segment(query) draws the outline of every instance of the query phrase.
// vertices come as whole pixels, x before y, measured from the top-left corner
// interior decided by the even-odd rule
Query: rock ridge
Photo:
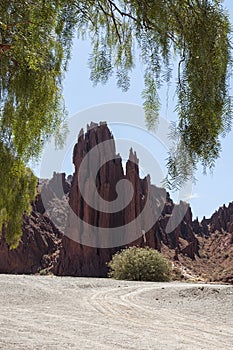
[[[60,174],[54,173],[51,180],[39,180],[38,189],[39,193],[33,206],[33,210],[30,217],[24,217],[23,226],[23,237],[17,250],[11,251],[4,240],[4,231],[0,242],[0,273],[34,273],[49,272],[59,275],[104,277],[108,274],[106,264],[115,252],[128,246],[135,245],[140,247],[149,246],[162,252],[169,251],[168,257],[174,261],[186,263],[186,258],[192,266],[204,259],[201,255],[210,242],[215,242],[220,239],[220,247],[227,246],[227,250],[231,255],[233,224],[233,201],[228,207],[223,206],[209,219],[193,220],[191,208],[184,201],[177,204],[173,202],[166,190],[151,184],[150,177],[140,178],[139,173],[139,160],[133,150],[129,149],[129,158],[124,169],[121,157],[116,152],[115,142],[113,136],[106,123],[102,122],[98,124],[92,123],[87,127],[86,133],[82,128],[78,136],[78,141],[74,147],[73,153],[74,175],[66,177],[64,173]],[[102,228],[117,228],[132,223],[141,213],[140,220],[130,232],[122,231],[122,236],[127,235],[128,243],[111,248],[111,242],[111,238],[105,238],[104,245],[110,248],[92,247],[82,243],[82,235],[89,235],[92,240],[91,232],[84,231],[85,223]],[[95,192],[105,201],[112,202],[117,199],[117,184],[126,180],[132,185],[133,193],[131,201],[119,211],[115,213],[102,212],[90,207],[83,197],[91,198]],[[161,214],[149,230],[145,229],[146,225],[157,213]],[[80,238],[75,242],[72,238],[72,234],[63,234],[71,231],[75,228]],[[169,231],[168,229],[180,216],[183,216],[179,224]],[[95,157],[84,164],[83,161],[93,150]],[[93,169],[99,164],[103,164],[96,174]],[[83,223],[76,225],[75,216],[80,218]],[[83,184],[84,194],[80,190],[80,180]],[[149,204],[147,211],[143,211],[147,200]],[[140,233],[135,240],[135,233],[138,229]],[[127,201],[128,191],[122,201]],[[112,159],[108,160],[109,154],[113,155]],[[231,260],[227,261],[232,264]]]

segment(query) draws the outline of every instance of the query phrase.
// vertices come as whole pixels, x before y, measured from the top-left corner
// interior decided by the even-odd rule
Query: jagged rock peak
[[[87,131],[85,135],[85,139],[87,140],[94,136],[94,134],[97,142],[98,143],[102,142],[104,141],[113,139],[113,136],[110,130],[107,125],[107,123],[102,121],[103,122],[97,123],[91,122],[89,126],[89,124],[87,124]]]
[[[79,133],[78,136],[78,142],[82,140],[84,137],[84,129],[82,128]]]
[[[139,159],[137,157],[136,151],[133,151],[132,147],[131,146],[129,156],[129,160],[134,163],[137,164],[139,163]]]
[[[203,219],[201,223],[203,225],[208,224],[209,229],[209,233],[211,233],[217,231],[222,232],[227,231],[225,232],[233,233],[233,202],[230,202],[227,207],[225,204],[218,209],[210,218],[211,219]]]
[[[100,162],[101,159],[109,158],[110,154],[112,159],[119,158],[116,154],[116,149],[114,140],[113,136],[106,123],[107,122],[100,122],[99,124],[91,122],[90,125],[88,123],[86,132],[84,133],[83,128],[79,134],[78,141],[74,147],[73,154],[73,163],[77,172],[81,163],[84,158],[93,148],[97,147],[95,152],[96,156],[93,162]]]
[[[91,123],[85,132],[81,130],[78,141],[74,148],[73,157],[75,168],[74,177],[67,181],[64,174],[55,174],[49,185],[45,186],[44,192],[49,204],[47,209],[60,227],[66,222],[63,215],[64,201],[68,202],[71,209],[67,216],[67,225],[64,231],[66,235],[64,236],[56,232],[56,228],[48,219],[40,200],[35,206],[29,221],[25,221],[25,234],[23,238],[24,245],[28,246],[29,237],[37,239],[37,227],[33,221],[41,220],[41,228],[50,233],[46,240],[52,235],[54,243],[48,253],[44,246],[38,256],[41,261],[43,256],[51,255],[51,262],[49,260],[49,266],[53,267],[53,272],[59,275],[88,276],[104,277],[107,273],[106,263],[116,251],[130,245],[147,246],[160,250],[165,246],[176,254],[176,260],[181,255],[186,255],[193,259],[198,255],[199,248],[192,224],[192,215],[190,207],[182,219],[182,215],[184,203],[175,205],[166,190],[150,184],[149,176],[141,180],[139,175],[137,154],[131,148],[126,166],[126,173],[123,172],[122,159],[115,157],[102,165],[93,183],[91,176],[91,164],[87,162],[86,167],[80,167],[84,158],[93,147],[97,146],[97,156],[93,161],[98,165],[100,160],[105,159],[105,150],[99,147],[101,143],[108,140],[106,152],[110,151],[116,156],[114,138],[105,122],[99,124]],[[128,204],[119,211],[113,212],[99,211],[91,206],[83,198],[91,198],[96,189],[98,193],[105,201],[112,202],[117,199],[116,186],[121,180],[128,180],[123,182],[123,186],[130,180],[134,191],[132,198],[128,203],[128,191],[124,191],[122,201]],[[109,244],[112,235],[105,235],[103,243],[104,248],[83,243],[83,235],[94,241],[92,231],[85,228],[84,223],[101,228],[124,228],[119,237],[119,242],[125,242],[124,237],[128,237],[126,243],[121,244],[117,247]],[[17,261],[16,257],[10,254],[7,245],[2,240],[2,262],[0,262],[4,267],[1,271],[9,271],[4,263],[8,258]],[[179,224],[171,232],[167,232],[167,225],[176,221],[176,214],[180,219]],[[32,271],[25,262],[24,270],[17,270],[17,266],[11,267],[12,272]],[[80,193],[79,182],[80,173],[83,180],[83,188],[84,192]],[[81,240],[73,240],[72,231],[77,232]],[[155,223],[148,228],[147,223],[151,221],[156,216]],[[21,259],[22,255],[20,250],[13,253]],[[45,266],[35,262],[36,270]],[[134,232],[139,232],[144,235],[135,238]],[[76,217],[81,218],[81,223],[77,223]],[[70,228],[71,236],[67,235],[67,229]],[[43,237],[43,233],[39,231],[38,235]],[[140,217],[138,221],[134,223],[134,219]],[[129,230],[128,223],[133,223]],[[56,211],[54,211],[54,201],[56,205]],[[56,186],[62,183],[62,191],[60,186]],[[148,207],[144,206],[148,201]],[[57,256],[54,261],[53,256]],[[29,264],[33,265],[34,261]]]

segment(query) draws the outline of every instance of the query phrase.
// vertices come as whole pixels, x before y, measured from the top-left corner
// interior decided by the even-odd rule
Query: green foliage
[[[37,181],[36,177],[33,174],[30,169],[26,168],[22,161],[14,158],[9,150],[0,142],[0,161],[2,167],[0,173],[0,227],[4,226],[4,230],[6,237],[6,241],[10,244],[12,248],[18,245],[22,232],[21,226],[22,224],[22,218],[24,213],[29,214],[31,209],[30,204],[31,200],[35,198],[35,189]]]
[[[135,54],[134,49],[136,44],[140,51],[141,60],[145,68],[145,87],[142,94],[148,127],[153,127],[158,117],[160,104],[159,95],[159,89],[161,85],[170,82],[172,77],[174,54],[178,60],[176,77],[177,85],[177,108],[178,120],[175,133],[179,136],[175,146],[176,154],[172,148],[168,160],[168,174],[166,183],[169,188],[173,188],[190,178],[193,178],[193,171],[198,161],[205,167],[212,168],[220,153],[221,147],[219,138],[230,130],[232,115],[232,102],[229,93],[228,79],[231,66],[231,50],[230,37],[231,29],[229,18],[220,1],[202,0],[185,1],[173,0],[133,0],[123,1],[102,0],[98,1],[79,2],[85,10],[80,23],[79,33],[90,36],[93,47],[93,52],[90,58],[91,78],[95,84],[101,82],[105,84],[111,75],[116,74],[117,85],[124,90],[129,88],[129,74],[134,66]],[[182,164],[176,161],[187,151],[186,161]]]
[[[0,74],[0,145],[1,159],[0,180],[0,225],[4,224],[7,242],[13,246],[17,245],[22,232],[21,228],[23,212],[29,212],[30,202],[34,195],[36,183],[35,178],[27,168],[28,161],[39,156],[45,142],[52,134],[58,134],[59,127],[64,118],[64,109],[61,88],[63,74],[69,54],[73,30],[70,18],[68,24],[67,19],[72,11],[71,7],[63,1],[52,0],[46,2],[42,0],[34,1],[14,1],[0,0],[0,57],[1,61]]]
[[[5,145],[11,149],[12,154],[19,156],[25,163],[32,157],[37,157],[49,136],[56,131],[63,120],[64,112],[61,89],[61,82],[64,66],[67,56],[66,50],[69,51],[70,39],[63,34],[65,23],[64,17],[66,11],[62,1],[12,1],[0,1],[1,9],[0,36],[1,62],[0,85],[1,100],[0,123],[0,136]]]
[[[109,269],[110,267],[109,277],[112,277],[116,279],[123,280],[148,281],[162,282],[169,280],[169,276],[171,272],[171,268],[170,264],[157,250],[147,247],[145,248],[131,247],[115,254],[112,259],[108,264]]]

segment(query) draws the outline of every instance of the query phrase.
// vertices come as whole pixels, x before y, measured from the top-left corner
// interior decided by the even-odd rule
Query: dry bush
[[[157,250],[147,247],[146,248],[130,247],[119,252],[114,255],[112,259],[108,264],[109,269],[110,267],[109,277],[110,277],[120,280],[149,281],[161,282],[170,280],[171,269],[171,265]]]

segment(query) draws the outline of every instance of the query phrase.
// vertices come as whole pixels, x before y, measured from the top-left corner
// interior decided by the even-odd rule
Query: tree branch
[[[138,19],[131,14],[127,12],[123,11],[116,5],[114,1],[110,0],[108,0],[112,7],[123,17],[127,17],[131,19],[138,24],[141,29],[145,28],[147,30],[155,30],[159,32],[160,34],[164,34],[159,28],[158,26],[157,26],[147,18],[146,21],[147,22],[143,21],[143,26],[141,23]],[[171,33],[167,33],[167,37],[174,43],[176,43],[176,41],[174,35]]]
[[[4,44],[0,43],[0,53],[4,54],[6,52],[14,48],[15,47],[9,44]]]
[[[182,88],[181,77],[181,65],[185,60],[185,49],[184,47],[183,54],[183,55],[180,61],[179,60],[178,69],[178,80],[180,88]]]
[[[33,24],[33,22],[29,20],[29,21],[22,22],[18,22],[9,24],[6,24],[0,21],[0,25],[1,29],[6,30],[10,29],[14,27],[17,27],[18,25],[29,24]]]
[[[111,12],[113,21],[115,28],[120,44],[121,44],[122,40],[121,42],[121,37],[119,32],[118,29],[115,16],[114,17],[112,2],[110,1],[109,0]]]

